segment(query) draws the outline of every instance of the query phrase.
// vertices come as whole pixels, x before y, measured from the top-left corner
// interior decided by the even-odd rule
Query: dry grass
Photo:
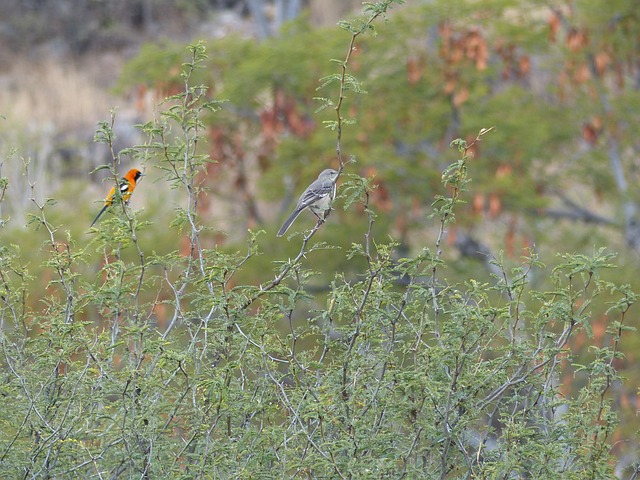
[[[0,90],[0,108],[10,124],[27,127],[31,130],[50,130],[52,126],[58,133],[90,124],[94,125],[98,120],[107,118],[109,110],[120,100],[107,92],[117,77],[121,62],[114,57],[98,60],[94,58],[82,61],[66,60],[59,62],[53,59],[47,59],[37,63],[21,60],[13,61],[13,68],[4,74],[0,81],[4,85]]]

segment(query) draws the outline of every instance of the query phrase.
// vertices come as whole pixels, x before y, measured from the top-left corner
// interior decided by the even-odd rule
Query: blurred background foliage
[[[393,11],[377,28],[380,37],[363,37],[353,54],[350,73],[357,77],[366,93],[347,92],[344,114],[357,123],[345,127],[341,148],[345,158],[352,158],[345,172],[374,178],[371,205],[376,214],[375,238],[393,237],[408,256],[433,243],[438,226],[428,218],[435,195],[444,193],[440,172],[458,156],[448,145],[457,136],[472,140],[481,128],[496,127],[476,148],[468,170],[473,183],[446,236],[450,281],[490,278],[494,256],[516,266],[526,250],[533,248],[547,265],[553,265],[561,251],[591,253],[602,246],[618,253],[615,279],[639,289],[640,215],[638,176],[640,89],[640,13],[634,0],[587,0],[550,2],[541,0],[414,0]],[[109,118],[109,108],[115,107],[116,152],[146,141],[134,126],[155,117],[158,101],[183,89],[181,73],[186,43],[195,37],[205,40],[209,58],[194,80],[208,87],[210,99],[227,100],[221,111],[207,119],[207,142],[199,146],[213,161],[201,178],[200,214],[210,229],[203,236],[204,245],[234,252],[245,248],[248,229],[266,231],[258,239],[264,255],[251,258],[234,280],[258,284],[274,259],[294,256],[301,237],[276,239],[275,232],[303,189],[323,168],[336,167],[336,136],[323,122],[335,119],[333,107],[319,108],[336,93],[322,86],[322,78],[337,72],[349,35],[334,26],[341,13],[359,2],[345,2],[330,15],[335,2],[133,1],[85,2],[32,1],[7,3],[0,36],[5,44],[0,60],[14,76],[2,75],[0,134],[1,175],[10,179],[0,212],[2,244],[19,247],[23,261],[37,266],[46,232],[25,224],[32,207],[29,197],[56,199],[48,220],[78,242],[91,242],[87,227],[109,185],[99,181],[107,175],[88,173],[108,160],[110,154],[90,140],[97,121]],[[156,161],[151,157],[143,167],[148,174],[131,203],[149,225],[138,234],[149,255],[183,251],[186,243],[168,230],[178,198],[160,179]],[[345,259],[349,245],[361,237],[368,221],[357,206],[345,211],[341,198],[319,236],[343,248],[314,252],[307,261],[317,272],[318,300],[335,272],[359,271]],[[617,365],[631,381],[612,390],[624,419],[616,438],[628,438],[637,429],[639,337],[630,334],[621,346],[627,357]],[[34,268],[30,301],[34,310],[46,295],[48,279]],[[605,324],[589,338],[579,336],[573,348],[590,357],[588,346],[606,342]],[[312,227],[312,216],[303,214],[291,232]],[[543,272],[530,280],[535,288],[544,289],[549,279]],[[594,311],[595,325],[606,322],[605,311]],[[131,165],[131,157],[122,154],[122,171]],[[575,380],[570,373],[562,382],[569,389]],[[638,327],[638,315],[632,309],[630,324]],[[96,272],[101,264],[98,253],[92,260]]]

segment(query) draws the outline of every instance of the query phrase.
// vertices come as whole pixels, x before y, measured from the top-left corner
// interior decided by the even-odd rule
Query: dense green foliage
[[[418,26],[402,15],[385,24],[380,21],[394,0],[367,6],[364,19],[342,24],[348,39],[295,25],[281,37],[259,45],[234,39],[215,46],[190,45],[188,58],[174,79],[169,64],[152,61],[166,50],[148,48],[130,66],[170,93],[156,119],[139,126],[146,141],[114,156],[108,168],[115,183],[123,156],[158,173],[156,183],[143,183],[139,189],[156,190],[175,209],[170,219],[118,205],[88,236],[66,230],[50,220],[58,207],[52,199],[37,203],[30,222],[34,239],[45,237],[39,264],[24,260],[25,243],[0,244],[0,392],[3,398],[0,420],[0,472],[3,478],[592,478],[611,478],[618,465],[611,449],[619,416],[609,394],[625,382],[618,372],[635,294],[617,275],[616,256],[607,249],[565,254],[543,261],[533,247],[506,260],[500,255],[485,259],[486,270],[473,276],[445,238],[460,224],[481,223],[467,215],[474,194],[496,194],[514,210],[543,209],[549,199],[531,195],[543,180],[512,173],[493,179],[496,158],[515,158],[512,168],[526,171],[568,133],[541,120],[552,114],[559,123],[569,114],[551,101],[544,105],[518,84],[492,92],[473,65],[456,73],[467,78],[470,100],[465,106],[487,121],[456,119],[440,100],[434,76],[403,89],[403,104],[389,101],[407,64],[392,61]],[[271,227],[246,231],[247,226],[264,224],[287,180],[305,181],[331,164],[341,170],[339,197],[327,222],[306,230],[302,217],[288,239],[273,240]],[[231,240],[221,240],[207,194],[219,200],[227,194],[244,213],[228,223]],[[516,97],[531,117],[526,127],[505,114]],[[606,332],[587,352],[575,352],[571,344],[586,336],[591,342],[602,323]],[[113,147],[113,121],[102,123],[95,139]],[[260,94],[272,102],[257,116],[251,113]],[[451,121],[467,133],[464,139],[447,138]],[[291,61],[292,38],[308,47]],[[336,58],[331,76],[317,57]],[[328,128],[317,128],[311,115],[321,105],[318,117]],[[429,128],[424,130],[424,102],[429,103]],[[170,60],[184,62],[184,52],[176,48]],[[377,38],[370,34],[380,23],[385,31]],[[47,282],[45,292],[39,293],[37,277]],[[446,137],[448,150],[434,147]],[[0,201],[9,193],[0,182]],[[519,31],[534,39],[540,31]]]

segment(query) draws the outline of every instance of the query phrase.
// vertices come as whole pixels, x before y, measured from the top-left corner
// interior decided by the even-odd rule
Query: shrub
[[[432,245],[413,255],[400,255],[396,241],[376,238],[373,229],[377,216],[368,201],[372,180],[349,174],[349,162],[341,157],[340,144],[345,123],[341,110],[345,89],[358,87],[348,73],[349,55],[339,65],[339,73],[327,79],[339,89],[335,110],[340,169],[349,179],[339,187],[344,209],[358,208],[368,220],[346,255],[354,273],[322,272],[332,279],[320,288],[313,281],[322,266],[311,268],[310,261],[320,250],[333,250],[331,239],[317,240],[324,227],[321,223],[292,240],[301,244],[296,256],[287,260],[271,258],[273,270],[251,284],[235,280],[261,252],[261,232],[250,232],[243,253],[202,246],[207,230],[198,216],[199,178],[210,160],[199,151],[205,112],[215,112],[220,104],[208,98],[206,87],[190,83],[205,57],[204,46],[195,44],[183,72],[184,90],[167,99],[159,119],[140,126],[150,141],[127,152],[140,163],[159,167],[164,179],[155,188],[175,188],[183,201],[166,233],[185,246],[168,255],[155,254],[153,242],[143,243],[140,236],[150,225],[125,206],[100,223],[88,245],[63,234],[47,220],[53,201],[38,205],[32,224],[48,234],[41,253],[49,287],[37,307],[30,301],[30,266],[22,261],[19,245],[0,246],[0,297],[2,396],[0,470],[5,477],[44,478],[283,478],[610,478],[613,467],[609,441],[618,420],[606,393],[619,378],[615,366],[628,309],[637,297],[628,287],[603,280],[600,272],[614,267],[611,253],[600,249],[591,256],[565,254],[551,270],[552,289],[536,291],[529,279],[547,270],[533,251],[513,270],[495,258],[492,281],[447,282],[443,237],[465,195],[469,181],[467,167],[473,145],[492,129],[483,129],[472,143],[456,140],[459,159],[443,171],[442,180],[449,194],[435,197],[430,221],[440,226]],[[589,332],[594,310],[606,302],[610,344],[594,350],[591,362],[573,366],[583,383],[574,394],[563,391],[560,381],[574,360],[568,341],[579,331]],[[365,22],[344,24],[354,43],[393,2],[387,1],[370,7]],[[111,144],[112,123],[103,123],[96,138]],[[92,275],[90,259],[97,250],[102,266]],[[113,175],[119,159],[113,156]]]

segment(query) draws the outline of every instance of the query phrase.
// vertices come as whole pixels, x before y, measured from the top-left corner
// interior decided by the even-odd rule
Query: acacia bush
[[[353,40],[337,74],[327,78],[327,88],[337,87],[336,100],[324,102],[337,113],[330,126],[337,136],[337,159],[343,176],[335,208],[355,209],[368,219],[347,253],[351,272],[322,272],[309,264],[318,251],[335,249],[322,224],[288,239],[300,247],[291,259],[271,257],[272,271],[252,283],[235,281],[257,256],[270,255],[261,249],[261,232],[249,232],[245,250],[233,253],[204,243],[209,230],[197,213],[202,193],[198,177],[210,160],[202,151],[203,114],[215,113],[221,104],[208,98],[206,86],[193,84],[193,75],[206,58],[203,45],[193,44],[182,74],[185,89],[166,100],[158,119],[140,126],[149,141],[121,153],[164,173],[155,189],[176,189],[182,202],[165,233],[187,247],[163,256],[141,234],[151,226],[128,207],[120,206],[94,230],[91,242],[81,242],[47,220],[55,202],[36,203],[30,226],[46,233],[41,266],[50,280],[37,309],[29,299],[33,266],[23,262],[19,245],[0,245],[0,290],[1,358],[0,473],[6,478],[611,478],[615,468],[610,439],[618,420],[607,393],[620,378],[615,368],[627,313],[637,296],[626,286],[602,279],[601,272],[615,268],[613,254],[602,249],[589,256],[566,253],[550,268],[542,264],[533,251],[514,269],[495,259],[493,280],[450,283],[445,275],[449,262],[443,237],[469,189],[468,165],[473,148],[491,129],[482,129],[474,142],[454,141],[460,158],[441,173],[447,195],[434,197],[432,214],[423,221],[436,223],[438,234],[419,253],[403,255],[394,240],[374,235],[376,213],[368,201],[373,179],[350,174],[350,159],[342,158],[343,100],[359,86],[348,70],[353,45],[394,2],[386,1],[367,7],[365,20],[342,24]],[[589,333],[594,311],[606,308],[610,343],[593,350],[590,362],[575,366],[569,340],[581,330]],[[567,368],[575,368],[582,385],[569,395],[559,382]],[[549,273],[552,288],[539,291],[531,286],[530,277]],[[113,122],[105,122],[95,138],[110,145],[113,139]],[[322,289],[311,288],[318,273],[331,278]],[[109,167],[116,182],[119,154]],[[158,324],[159,311],[168,312],[168,323]],[[96,251],[100,257],[99,270],[91,263]]]

